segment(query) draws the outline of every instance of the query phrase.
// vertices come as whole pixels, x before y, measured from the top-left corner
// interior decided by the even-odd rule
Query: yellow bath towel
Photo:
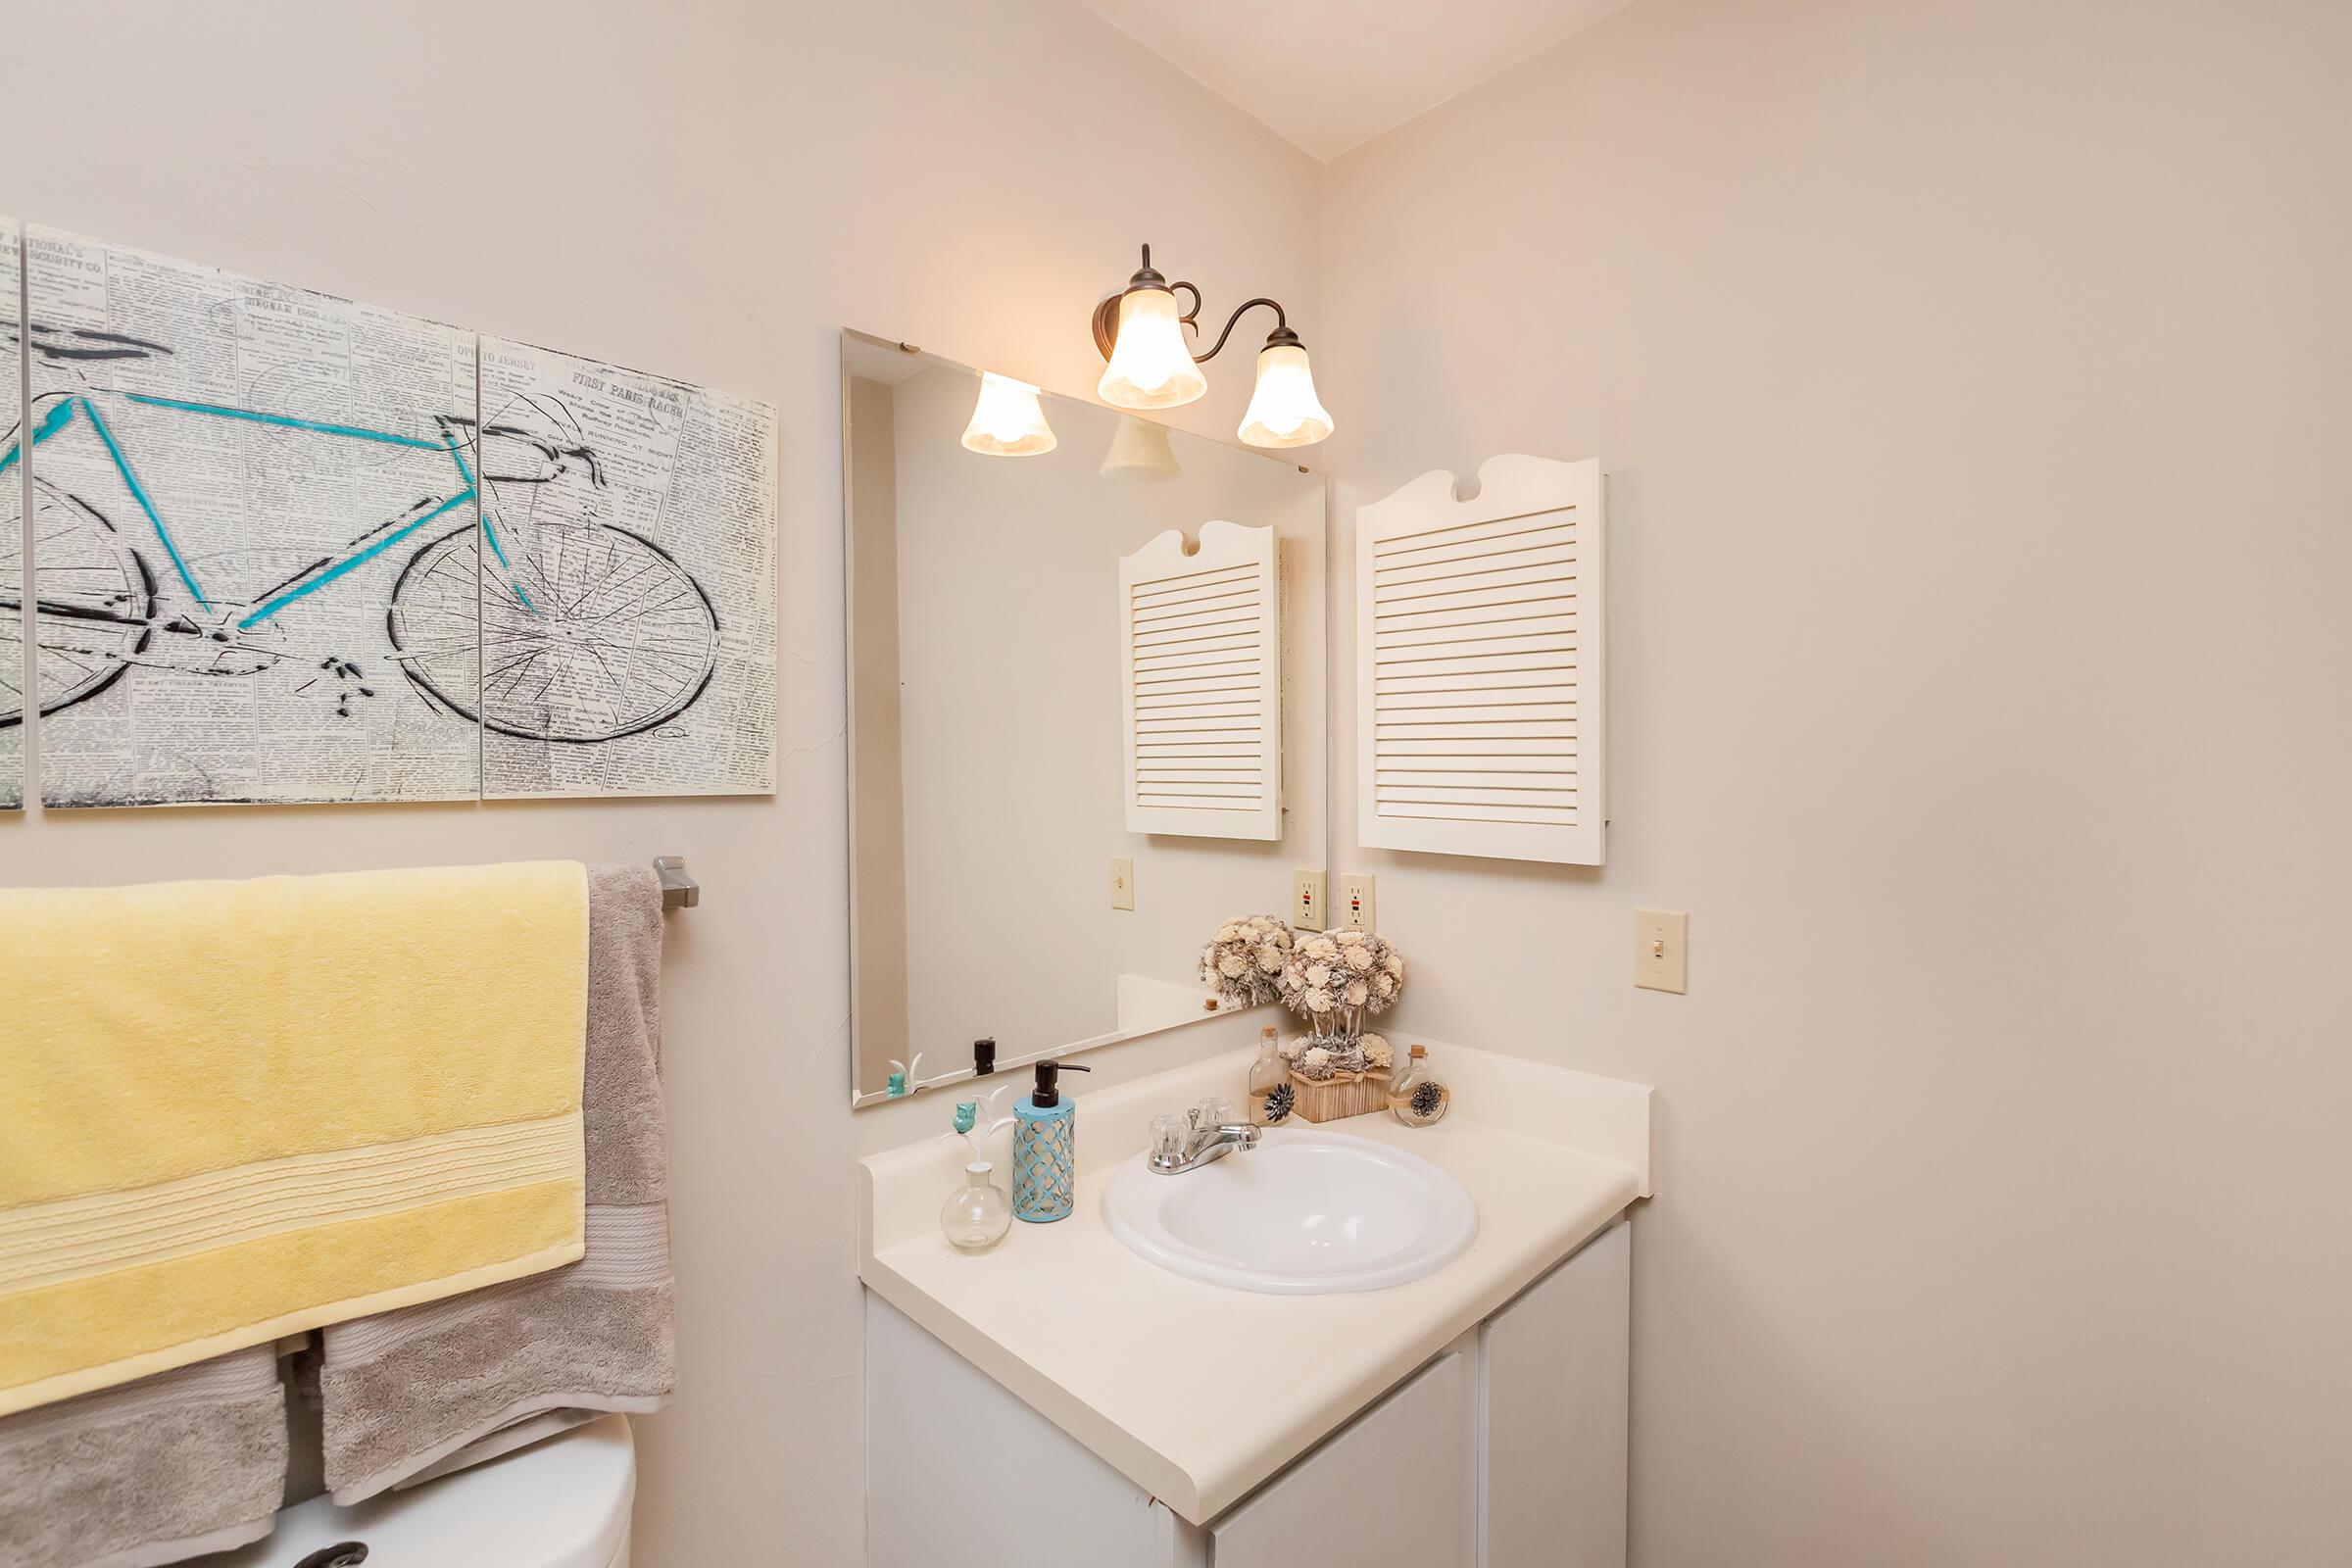
[[[581,1107],[588,925],[584,867],[568,861],[83,890],[0,890],[0,1416],[283,1336],[539,1272],[581,1257],[584,1199]]]

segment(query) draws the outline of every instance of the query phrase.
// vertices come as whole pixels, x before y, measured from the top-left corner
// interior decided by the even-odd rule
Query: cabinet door
[[[1213,1526],[1214,1568],[1299,1568],[1303,1564],[1347,1564],[1350,1568],[1470,1568],[1473,1558],[1472,1497],[1475,1459],[1472,1370],[1461,1351],[1448,1351]]]
[[[1626,1557],[1631,1225],[1614,1225],[1491,1319],[1485,1330],[1485,1568],[1624,1568]]]
[[[870,1291],[866,1302],[867,1568],[1165,1568],[1187,1560],[1173,1554],[1183,1538],[1181,1522],[1086,1448]]]

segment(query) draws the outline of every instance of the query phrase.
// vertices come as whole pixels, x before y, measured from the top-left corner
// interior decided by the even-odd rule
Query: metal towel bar
[[[687,872],[684,857],[662,856],[655,858],[653,864],[660,880],[663,911],[699,906],[701,891],[699,882]]]

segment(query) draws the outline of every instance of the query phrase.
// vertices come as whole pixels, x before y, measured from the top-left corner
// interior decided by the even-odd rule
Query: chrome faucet
[[[1165,1113],[1152,1120],[1152,1148],[1149,1157],[1149,1168],[1159,1174],[1179,1174],[1217,1159],[1234,1151],[1251,1151],[1260,1143],[1262,1128],[1236,1118],[1230,1102],[1211,1096],[1180,1116]]]

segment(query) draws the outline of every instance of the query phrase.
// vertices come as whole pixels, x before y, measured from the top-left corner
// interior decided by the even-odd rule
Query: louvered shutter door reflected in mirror
[[[1165,532],[1120,563],[1124,668],[1126,825],[1133,832],[1270,841],[1280,838],[1281,685],[1277,542],[1274,529],[1211,520],[1200,528],[1199,549],[1188,556],[1181,530]]]

